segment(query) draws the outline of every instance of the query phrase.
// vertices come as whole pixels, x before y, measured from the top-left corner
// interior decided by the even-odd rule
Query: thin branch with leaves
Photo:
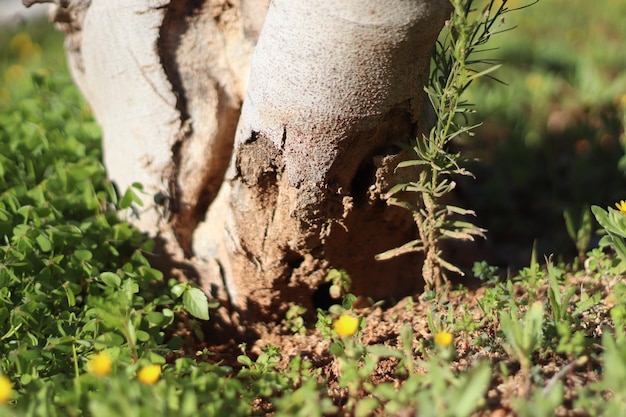
[[[473,211],[446,203],[446,198],[456,186],[455,176],[473,176],[463,165],[466,159],[459,153],[450,152],[448,144],[454,139],[462,135],[472,136],[472,132],[478,125],[470,125],[468,115],[475,112],[472,104],[463,99],[463,95],[472,82],[482,77],[494,78],[491,74],[500,67],[493,60],[476,56],[494,48],[484,48],[493,35],[509,30],[502,28],[505,14],[516,9],[507,8],[508,0],[482,2],[471,0],[451,0],[453,10],[437,43],[433,56],[429,84],[425,89],[437,120],[428,135],[424,135],[405,147],[415,157],[399,163],[395,169],[419,168],[418,177],[412,181],[395,185],[386,193],[388,204],[400,206],[411,210],[419,233],[418,238],[403,245],[378,255],[377,259],[387,259],[409,252],[424,251],[425,257],[422,273],[427,289],[434,288],[438,291],[443,281],[447,283],[446,271],[463,275],[462,269],[442,257],[442,241],[446,239],[473,241],[477,237],[484,237],[484,230],[470,221],[460,220],[475,215]],[[477,8],[476,3],[485,4]]]

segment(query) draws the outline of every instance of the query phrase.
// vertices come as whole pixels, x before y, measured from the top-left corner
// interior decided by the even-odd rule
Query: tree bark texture
[[[406,156],[397,145],[427,131],[425,94],[432,48],[450,8],[447,0],[83,0],[71,0],[55,7],[55,21],[67,34],[66,46],[72,73],[103,129],[105,165],[121,191],[136,181],[144,185],[144,203],[131,219],[141,229],[163,240],[170,255],[193,266],[204,289],[251,319],[278,319],[292,302],[312,308],[312,299],[330,268],[346,269],[352,279],[352,292],[377,299],[403,296],[419,289],[422,256],[410,253],[388,261],[376,261],[373,256],[413,239],[417,233],[409,212],[386,204],[383,194],[401,179],[393,168]]]

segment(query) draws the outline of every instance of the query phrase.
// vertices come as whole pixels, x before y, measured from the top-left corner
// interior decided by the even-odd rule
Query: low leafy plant
[[[481,362],[459,375],[454,372],[450,366],[449,362],[453,355],[449,352],[455,350],[452,342],[453,334],[444,331],[434,334],[435,350],[430,352],[427,359],[418,361],[410,360],[407,356],[413,357],[413,353],[405,345],[403,351],[375,346],[370,347],[371,352],[379,352],[384,357],[395,357],[401,359],[400,363],[408,367],[409,376],[397,389],[390,383],[381,383],[371,388],[372,395],[389,415],[406,412],[427,416],[439,416],[462,417],[468,416],[480,409],[484,404],[484,396],[489,386],[491,375],[490,366],[485,362]],[[405,325],[402,331],[405,344],[415,336],[409,327]],[[419,373],[412,367],[419,367],[425,370]]]
[[[208,319],[209,302],[203,292],[191,284],[166,281],[161,272],[151,267],[148,258],[154,243],[117,216],[136,199],[132,188],[121,195],[107,178],[100,160],[99,130],[69,79],[36,70],[11,89],[11,100],[0,103],[0,232],[3,237],[0,250],[0,373],[10,377],[18,415],[46,416],[67,415],[65,409],[76,415],[89,411],[94,415],[115,415],[111,409],[126,415],[140,415],[134,410],[141,408],[133,398],[146,394],[122,369],[132,372],[140,365],[162,366],[166,361],[165,355],[181,345],[178,337],[165,337],[179,312],[201,319]],[[116,373],[104,382],[89,372],[89,359],[96,352],[104,352],[113,360]],[[127,395],[114,406],[106,398],[94,399],[91,391],[101,392],[106,389]]]
[[[575,222],[570,209],[563,212],[567,233],[575,244],[580,262],[584,262],[586,253],[590,242],[593,229],[590,207],[587,207],[581,211],[579,222]]]
[[[609,246],[613,248],[623,263],[626,263],[626,202],[622,201],[616,204],[617,210],[610,207],[605,210],[597,206],[592,206],[591,209],[597,221],[603,228],[606,234],[600,241],[600,246],[605,247]]]
[[[549,285],[548,292],[548,298],[554,322],[558,323],[566,320],[568,315],[571,314],[569,309],[571,300],[577,289],[576,287],[569,287],[563,290],[560,287],[559,282],[563,280],[564,272],[555,266],[554,266],[552,262],[548,262],[547,267],[547,276]]]
[[[325,281],[326,282],[331,284],[329,290],[329,296],[334,299],[340,299],[345,296],[349,292],[351,285],[351,278],[345,270],[331,269],[326,276]]]
[[[626,412],[626,395],[623,388],[626,381],[626,353],[624,339],[617,340],[609,333],[605,333],[602,337],[602,345],[603,349],[602,360],[605,366],[602,378],[598,381],[591,384],[583,390],[575,401],[575,405],[580,408],[586,410],[592,410],[594,415],[621,415]]]
[[[516,398],[512,404],[514,411],[521,417],[550,417],[555,415],[556,410],[562,403],[564,395],[564,389],[562,383],[558,382],[548,390],[539,387],[534,389],[530,396],[530,400],[526,398]]]
[[[473,276],[488,284],[494,284],[499,281],[498,268],[494,266],[490,266],[486,261],[481,261],[479,262],[475,262],[472,269]]]
[[[532,362],[532,354],[541,344],[543,333],[544,310],[542,304],[538,303],[534,303],[524,315],[520,315],[519,310],[516,304],[511,303],[509,310],[500,312],[500,326],[506,340],[505,348],[509,353],[513,357],[519,362],[523,373],[526,376],[530,375],[530,370]]]
[[[286,328],[293,333],[302,335],[306,334],[306,328],[305,321],[303,316],[307,310],[306,308],[297,304],[293,304],[285,313],[285,318],[283,322]]]

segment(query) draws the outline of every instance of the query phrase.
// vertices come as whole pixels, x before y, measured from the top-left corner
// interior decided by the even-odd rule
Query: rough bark
[[[226,246],[212,253],[220,261],[233,299],[249,311],[262,315],[278,311],[285,300],[307,305],[310,296],[321,283],[329,267],[346,269],[353,278],[353,292],[383,298],[407,294],[418,289],[421,260],[419,255],[409,255],[385,262],[374,261],[375,254],[399,245],[413,238],[415,232],[410,213],[385,204],[382,194],[397,180],[392,173],[399,158],[394,142],[407,140],[423,129],[424,93],[431,47],[443,21],[446,8],[443,2],[345,2],[337,3],[286,0],[272,2],[253,60],[249,86],[238,129],[233,159],[224,186],[226,239],[208,239]],[[209,215],[209,223],[218,223]]]
[[[276,319],[291,302],[309,307],[329,268],[345,268],[353,279],[353,292],[378,298],[401,296],[418,290],[421,256],[407,255],[379,263],[373,255],[409,241],[416,235],[410,213],[386,205],[382,194],[398,180],[392,168],[404,157],[395,143],[406,141],[425,130],[425,86],[431,50],[448,11],[448,0],[379,1],[275,0],[252,0],[71,0],[55,8],[56,20],[66,33],[69,60],[75,78],[103,128],[105,161],[110,176],[122,189],[137,181],[145,186],[144,204],[133,221],[142,229],[163,239],[173,257],[190,262],[197,270],[204,288],[254,319]]]

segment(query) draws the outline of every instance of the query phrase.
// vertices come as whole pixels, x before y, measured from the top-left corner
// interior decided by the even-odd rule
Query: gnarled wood
[[[419,288],[420,256],[409,255],[385,262],[375,261],[374,255],[412,239],[416,235],[410,213],[386,205],[382,194],[398,180],[392,168],[405,157],[394,143],[405,141],[426,130],[424,86],[427,80],[430,52],[450,6],[446,0],[343,0],[250,0],[71,0],[55,9],[56,22],[66,33],[71,71],[103,128],[105,163],[112,179],[123,189],[138,181],[145,187],[144,203],[133,223],[164,240],[174,257],[187,260],[198,270],[203,287],[225,299],[252,318],[277,318],[290,302],[312,307],[311,298],[330,268],[344,268],[351,274],[354,292],[379,298],[405,295]]]
[[[226,195],[220,202],[228,206],[212,208],[220,215],[207,217],[209,223],[225,222],[224,240],[208,233],[213,246],[209,256],[219,260],[234,302],[251,313],[266,316],[280,312],[286,301],[307,305],[330,267],[347,269],[353,280],[353,292],[381,298],[407,294],[418,289],[421,256],[414,254],[383,262],[375,261],[374,255],[413,239],[415,231],[410,213],[386,205],[382,195],[396,180],[393,169],[401,157],[393,142],[406,141],[424,129],[425,98],[423,87],[427,81],[430,51],[447,11],[446,2],[382,2],[378,1],[334,2],[303,0],[277,0],[272,2],[253,59],[249,86],[239,124],[233,157],[222,192]]]

